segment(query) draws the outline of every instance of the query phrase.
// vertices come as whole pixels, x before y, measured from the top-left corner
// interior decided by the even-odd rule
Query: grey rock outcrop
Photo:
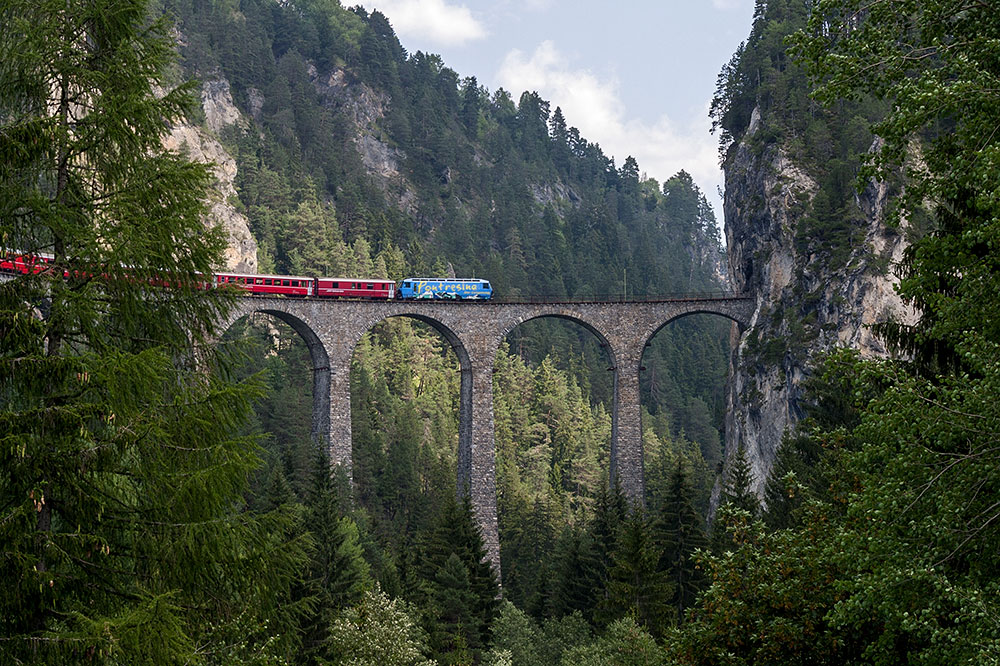
[[[203,83],[201,98],[205,119],[205,127],[184,124],[174,126],[163,142],[167,149],[188,155],[191,160],[211,165],[215,180],[208,202],[209,207],[206,226],[221,225],[228,238],[224,268],[231,271],[253,273],[257,271],[257,244],[250,231],[247,218],[232,204],[238,199],[235,184],[237,170],[236,161],[213,135],[230,125],[243,123],[242,117],[232,100],[229,83],[221,78]]]
[[[406,158],[405,152],[383,140],[384,136],[378,125],[385,117],[389,110],[391,99],[387,94],[379,92],[362,83],[354,83],[343,69],[335,69],[331,72],[321,73],[311,64],[307,72],[324,105],[345,114],[354,129],[353,140],[362,163],[374,182],[378,185],[390,202],[394,202],[397,208],[410,216],[416,215],[418,203],[416,190],[401,173],[400,165]]]
[[[755,144],[753,138],[763,125],[756,109],[744,135],[729,151],[725,164],[725,229],[733,291],[754,293],[756,302],[749,332],[739,341],[732,355],[726,426],[727,465],[742,444],[754,476],[754,489],[761,495],[784,435],[804,417],[803,385],[818,355],[837,346],[850,346],[869,358],[888,353],[869,326],[891,317],[910,322],[915,316],[894,291],[893,266],[899,262],[906,247],[905,233],[886,224],[885,213],[888,191],[884,185],[873,184],[854,200],[865,221],[852,236],[851,247],[834,262],[826,255],[808,250],[800,228],[820,187],[808,170],[793,161],[781,143]]]

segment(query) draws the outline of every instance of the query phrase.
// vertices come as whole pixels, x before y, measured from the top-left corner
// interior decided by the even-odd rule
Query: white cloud
[[[487,30],[472,14],[469,8],[464,5],[449,4],[444,0],[371,0],[364,4],[370,9],[377,9],[388,18],[396,33],[401,37],[410,37],[420,40],[427,40],[435,44],[449,46],[457,46],[482,39],[487,36]]]
[[[517,99],[523,90],[535,91],[554,108],[561,107],[568,125],[577,127],[584,138],[593,143],[598,143],[605,154],[614,157],[619,168],[629,154],[638,161],[640,170],[662,183],[683,168],[690,174],[711,203],[721,221],[721,203],[716,193],[723,180],[718,162],[717,139],[709,133],[708,103],[692,112],[689,118],[675,120],[664,114],[652,122],[629,117],[620,95],[618,81],[612,76],[602,76],[585,69],[573,69],[568,59],[558,51],[552,42],[545,41],[529,56],[518,50],[510,51],[503,62],[496,80]]]

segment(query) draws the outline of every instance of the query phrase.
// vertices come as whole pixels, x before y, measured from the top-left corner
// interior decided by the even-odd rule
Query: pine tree
[[[598,607],[599,615],[606,624],[626,616],[633,617],[655,635],[661,635],[671,614],[670,602],[673,590],[668,571],[660,567],[662,552],[655,542],[651,520],[638,508],[631,511],[621,526],[608,573],[607,596]]]
[[[722,492],[722,503],[733,505],[737,508],[749,512],[752,517],[756,517],[761,508],[759,499],[752,489],[754,478],[753,472],[747,459],[745,445],[741,442],[729,470],[726,483]]]
[[[589,533],[574,526],[570,526],[565,529],[556,546],[555,552],[556,562],[552,572],[551,592],[547,600],[547,614],[553,617],[561,617],[575,612],[589,613],[594,609],[603,590],[604,582],[601,577],[593,541]]]
[[[437,518],[437,523],[422,546],[422,560],[417,564],[425,596],[431,607],[440,609],[432,601],[443,593],[439,588],[443,583],[439,579],[453,555],[458,558],[466,573],[471,600],[471,626],[463,625],[464,647],[477,651],[488,643],[490,627],[498,609],[498,584],[494,570],[487,560],[480,533],[474,519],[470,502],[467,496],[461,504],[453,499],[447,502]],[[448,564],[448,580],[454,582],[457,568]],[[431,625],[438,624],[432,612]],[[432,625],[428,630],[433,636],[435,631]]]
[[[614,488],[608,488],[607,484],[602,483],[598,490],[598,494],[595,502],[594,513],[589,529],[596,553],[596,564],[600,580],[606,581],[611,564],[612,553],[616,544],[620,527],[627,515],[627,505],[619,484],[615,484]]]
[[[265,659],[287,656],[295,646],[285,602],[304,553],[307,539],[287,536],[294,519],[280,509],[263,515],[240,511],[249,473],[259,465],[255,442],[236,436],[258,388],[222,380],[205,343],[216,335],[215,324],[229,306],[225,294],[196,289],[197,281],[221,261],[222,237],[201,223],[208,170],[161,149],[166,123],[179,118],[191,102],[189,86],[154,95],[174,52],[166,21],[148,21],[149,5],[144,0],[1,1],[0,12],[0,236],[5,246],[23,252],[52,254],[51,269],[0,286],[0,471],[0,567],[5,593],[0,596],[0,661],[7,663],[68,663],[110,656],[121,663],[175,663],[207,659]],[[192,343],[202,346],[200,367],[191,367]],[[152,287],[166,276],[174,287]]]
[[[336,478],[330,475],[326,455],[318,454],[315,460],[313,485],[308,501],[308,523],[315,545],[303,593],[311,599],[310,610],[304,614],[302,623],[303,649],[300,659],[303,663],[310,663],[325,652],[328,633],[335,617],[344,609],[359,602],[365,593],[373,589],[369,566],[364,559],[359,540],[358,525],[343,511],[344,501],[338,492]]]
[[[270,511],[282,506],[295,502],[295,497],[291,487],[281,469],[280,465],[274,465],[271,469],[264,487],[262,495],[256,503],[261,510],[266,511]]]
[[[720,509],[724,507],[748,513],[751,521],[760,513],[760,501],[752,489],[753,473],[747,460],[744,444],[741,442],[728,471],[726,482],[722,490],[720,502]],[[714,551],[719,552],[732,548],[734,535],[722,521],[716,520],[712,527],[712,546]]]
[[[704,582],[704,577],[696,567],[692,557],[695,550],[708,547],[708,540],[700,518],[694,508],[692,501],[692,493],[683,464],[679,461],[671,478],[668,493],[658,511],[657,527],[663,552],[660,568],[669,572],[673,586],[672,605],[676,613],[676,622],[682,621],[684,610],[693,603]]]
[[[429,603],[433,617],[431,631],[431,645],[441,663],[450,664],[472,663],[470,650],[477,651],[483,644],[483,637],[479,630],[479,619],[476,612],[477,600],[471,585],[469,571],[458,555],[453,551],[435,573],[431,589]]]

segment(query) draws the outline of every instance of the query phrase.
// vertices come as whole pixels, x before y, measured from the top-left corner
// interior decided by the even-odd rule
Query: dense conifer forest
[[[372,329],[356,350],[351,369],[354,481],[330,467],[310,437],[311,369],[307,349],[291,330],[266,317],[215,330],[232,298],[188,286],[220,261],[223,239],[201,225],[208,171],[159,148],[168,123],[199,116],[192,79],[224,77],[249,121],[222,132],[238,168],[238,202],[259,244],[260,269],[299,274],[476,274],[507,296],[657,295],[720,290],[720,242],[713,213],[686,172],[661,183],[643,177],[634,159],[617,166],[536,94],[485,90],[430,54],[406,52],[383,15],[329,1],[0,0],[0,230],[3,246],[53,253],[53,269],[0,284],[0,577],[0,660],[11,663],[508,664],[983,664],[1000,662],[997,586],[998,279],[997,80],[1000,22],[985,3],[759,0],[749,38],[721,73],[713,112],[724,151],[742,136],[756,108],[768,129],[753,140],[779,143],[826,174],[798,240],[833,266],[864,223],[851,195],[858,174],[892,182],[898,219],[919,227],[902,266],[900,292],[921,314],[915,326],[889,321],[877,330],[899,358],[865,361],[845,349],[822,361],[809,384],[812,417],[787,437],[763,499],[750,492],[750,470],[738,449],[709,534],[708,497],[719,463],[728,324],[691,317],[660,332],[643,359],[646,507],[630,506],[607,477],[610,384],[603,353],[584,331],[542,321],[519,328],[497,356],[494,380],[503,588],[488,563],[469,505],[455,494],[459,366],[445,341],[418,322],[392,319]],[[320,83],[335,72],[383,115],[364,129],[400,160],[395,189],[372,177],[357,149],[356,107],[330,100]],[[151,298],[146,286],[167,271],[182,285]]]

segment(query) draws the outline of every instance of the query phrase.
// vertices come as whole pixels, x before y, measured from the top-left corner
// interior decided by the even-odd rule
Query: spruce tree
[[[662,551],[661,569],[668,571],[673,585],[672,603],[678,623],[682,620],[684,610],[693,603],[704,582],[704,577],[696,567],[692,555],[696,549],[708,547],[708,541],[701,520],[693,506],[692,493],[683,464],[679,460],[669,483],[668,493],[658,511],[657,524]]]
[[[741,442],[734,460],[730,468],[722,494],[722,502],[733,505],[737,508],[748,512],[754,517],[759,513],[761,508],[759,499],[752,489],[754,478],[753,472],[747,459],[745,445]]]
[[[598,608],[599,615],[607,625],[617,619],[627,616],[634,618],[655,635],[661,635],[671,614],[670,602],[673,588],[668,571],[661,568],[662,552],[655,542],[651,522],[645,512],[637,508],[631,511],[621,526],[608,573],[607,595]]]
[[[607,583],[612,562],[612,555],[617,543],[620,527],[627,515],[626,501],[617,483],[612,489],[603,482],[599,488],[594,509],[594,515],[589,527],[589,532],[594,548],[594,565],[600,585],[598,596],[600,600],[606,600],[608,595]]]
[[[470,581],[469,571],[458,554],[452,552],[435,573],[430,593],[429,604],[433,619],[430,629],[431,645],[440,663],[451,664],[472,663],[471,655],[483,646],[483,637],[479,629],[479,621],[476,610],[477,600]]]
[[[476,650],[488,643],[490,627],[498,610],[497,593],[499,589],[495,572],[487,560],[480,533],[474,519],[470,502],[467,496],[461,503],[453,499],[447,502],[439,515],[435,528],[426,536],[422,549],[422,559],[417,565],[419,575],[422,580],[423,596],[430,610],[428,631],[433,636],[437,625],[441,620],[438,614],[442,611],[439,603],[433,600],[447,593],[441,589],[443,571],[447,570],[447,579],[449,585],[454,582],[457,571],[453,565],[445,566],[454,554],[466,571],[471,599],[472,626],[463,625],[464,647]]]
[[[748,513],[751,520],[757,517],[760,512],[760,501],[752,489],[753,473],[747,460],[744,444],[741,442],[728,471],[726,481],[721,493],[720,508],[725,507]],[[732,547],[734,535],[729,531],[724,520],[716,520],[712,527],[712,546],[714,551],[719,552]]]
[[[343,510],[344,500],[339,496],[336,478],[331,476],[325,455],[317,454],[313,483],[307,507],[308,523],[315,545],[302,594],[310,600],[309,610],[304,614],[301,626],[303,645],[299,663],[312,663],[325,652],[328,633],[334,620],[343,609],[358,603],[366,592],[372,589],[369,566],[363,557],[357,525]]]
[[[575,612],[590,613],[595,606],[602,593],[604,584],[593,540],[588,532],[575,526],[569,526],[564,531],[556,545],[555,552],[556,561],[552,573],[551,592],[548,596],[546,610],[550,617],[561,617]]]
[[[227,294],[198,288],[199,281],[221,261],[222,235],[201,223],[208,170],[162,148],[163,133],[191,104],[189,85],[158,93],[175,48],[165,20],[151,20],[145,0],[1,0],[0,17],[0,237],[6,249],[53,256],[48,269],[0,285],[0,567],[0,662],[54,664],[111,658],[121,663],[169,663],[284,658],[294,649],[294,632],[280,633],[290,623],[284,602],[304,555],[305,539],[287,537],[290,517],[280,510],[261,515],[241,510],[249,474],[259,463],[255,442],[237,436],[257,389],[223,380],[205,344],[216,336],[216,323],[229,306]],[[191,364],[195,344],[202,362]]]

